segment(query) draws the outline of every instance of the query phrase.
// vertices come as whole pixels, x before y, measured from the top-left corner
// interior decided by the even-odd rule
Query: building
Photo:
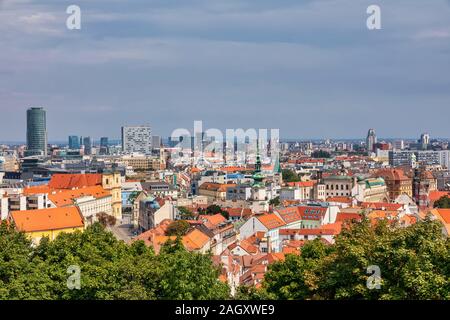
[[[141,200],[140,199],[139,209],[138,226],[141,231],[146,231],[150,229],[154,228],[160,224],[163,220],[168,219],[173,220],[175,216],[175,209],[171,201],[167,201],[163,199],[154,197],[150,195]]]
[[[80,143],[79,137],[74,135],[70,136],[69,135],[68,142],[69,149],[73,150],[77,150],[81,148]]]
[[[368,134],[366,140],[366,145],[367,151],[370,155],[370,153],[375,151],[375,146],[377,142],[377,137],[374,129],[369,129]]]
[[[352,195],[352,189],[357,179],[350,176],[344,175],[333,175],[322,178],[325,185],[326,198],[331,197],[343,196],[348,197]]]
[[[102,176],[102,187],[110,192],[112,196],[112,213],[115,218],[120,219],[122,218],[122,207],[121,184],[121,176],[119,172],[104,172]]]
[[[84,137],[83,140],[84,150],[84,154],[87,155],[91,155],[92,153],[92,141],[91,137]]]
[[[61,232],[70,233],[84,230],[84,225],[83,218],[79,210],[74,205],[69,207],[53,208],[36,210],[14,211],[10,213],[10,218],[18,230],[25,233],[35,244],[38,244],[43,237],[47,237],[51,240],[54,240]]]
[[[105,155],[109,154],[109,146],[108,137],[101,137],[100,140],[100,149],[99,154],[101,155]]]
[[[394,167],[403,166],[415,167],[418,165],[436,166],[440,166],[448,168],[449,160],[450,155],[449,150],[405,150],[401,151],[393,150],[389,152],[389,164]]]
[[[156,135],[152,136],[152,148],[155,150],[159,150],[162,144],[161,137],[162,136],[154,136]]]
[[[375,177],[379,177],[383,178],[386,184],[388,195],[389,195],[389,199],[394,200],[400,195],[405,194],[412,198],[413,194],[413,190],[412,179],[406,175],[402,169],[381,169],[376,172],[373,176]]]
[[[264,233],[264,239],[268,246],[261,248],[263,252],[280,252],[281,247],[281,243],[279,237],[279,230],[285,227],[286,223],[276,214],[260,214],[262,215],[257,215],[250,218],[241,226],[239,230],[240,234],[240,239],[243,240],[248,238],[254,235],[255,233],[260,232]]]
[[[430,135],[427,133],[423,133],[420,138],[419,143],[422,150],[427,150],[430,143]]]
[[[79,189],[98,185],[100,186],[111,194],[112,215],[118,219],[122,219],[122,208],[121,185],[121,177],[119,172],[105,172],[102,174],[54,174],[50,180],[48,187],[52,189],[70,189],[68,190]]]
[[[382,177],[378,177],[380,178],[375,178],[359,179],[352,191],[352,195],[357,201],[364,202],[387,202],[389,199],[386,183]]]
[[[201,184],[198,190],[199,195],[204,196],[206,196],[210,202],[217,200],[225,201],[227,198],[227,189],[230,188],[235,188],[237,184],[224,184],[218,183],[206,182],[202,184]]]
[[[47,154],[47,140],[46,117],[46,111],[41,107],[33,107],[27,110],[27,149],[25,153],[26,156],[31,156],[35,155],[46,156]]]
[[[93,186],[74,189],[52,190],[47,197],[54,207],[64,207],[76,205],[83,217],[85,225],[89,225],[96,221],[97,221],[97,215],[103,213],[108,215],[112,215],[112,197],[111,193],[100,185]]]
[[[150,126],[143,126],[124,126],[121,133],[122,139],[122,149],[125,154],[137,153],[148,154],[152,154],[152,139],[151,130]]]

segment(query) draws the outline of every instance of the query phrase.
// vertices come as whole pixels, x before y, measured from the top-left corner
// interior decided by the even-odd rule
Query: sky
[[[364,138],[369,128],[374,128],[380,137],[417,137],[423,132],[429,132],[432,137],[450,137],[450,0],[136,0],[0,0],[0,141],[24,141],[26,132],[26,109],[32,106],[43,106],[47,111],[48,140],[64,140],[70,135],[120,137],[120,126],[149,124],[156,135],[169,136],[174,129],[183,128],[193,131],[193,120],[203,120],[203,127],[224,129],[251,128],[279,129],[281,138]],[[381,30],[370,30],[366,27],[367,7],[373,3],[381,7]],[[68,30],[66,8],[73,3],[81,8],[81,30]]]

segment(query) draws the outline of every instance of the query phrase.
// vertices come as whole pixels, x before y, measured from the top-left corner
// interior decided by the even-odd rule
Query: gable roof
[[[216,214],[214,215],[199,215],[198,220],[202,222],[208,229],[213,229],[218,227],[221,223],[225,223],[227,221],[225,217],[224,217],[220,214]]]
[[[210,239],[206,234],[199,230],[199,229],[195,228],[185,235],[182,240],[183,244],[187,250],[191,251],[195,250],[199,250],[203,248],[210,240]]]
[[[87,196],[91,196],[97,199],[106,197],[111,196],[111,193],[103,188],[101,185],[97,185],[95,186],[88,187],[77,189],[65,189],[57,191],[54,191],[48,195],[49,200],[58,207],[66,206],[68,205],[72,205],[76,199]]]
[[[271,230],[285,225],[285,222],[275,214],[265,214],[261,215],[255,216],[267,229]]]
[[[11,216],[18,229],[24,232],[32,232],[54,230],[59,230],[69,228],[74,228],[83,227],[84,225],[83,219],[81,214],[75,206],[71,206],[72,207],[55,208],[20,211],[12,211]]]
[[[50,188],[57,189],[68,189],[85,187],[98,185],[102,185],[102,174],[53,174],[48,185]]]

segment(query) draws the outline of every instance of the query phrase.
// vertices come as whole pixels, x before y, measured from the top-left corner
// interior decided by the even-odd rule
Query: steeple
[[[264,176],[261,172],[261,162],[259,150],[259,141],[257,141],[257,154],[256,158],[255,169],[252,177],[254,181],[253,183],[253,187],[259,188],[264,186],[263,182],[264,178]]]

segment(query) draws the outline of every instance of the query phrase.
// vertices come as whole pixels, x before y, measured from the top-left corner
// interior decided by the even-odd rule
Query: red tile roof
[[[68,189],[85,187],[98,185],[102,185],[102,174],[54,174],[51,178],[48,187],[55,189]]]
[[[275,214],[262,214],[264,215],[259,215],[255,217],[268,229],[271,230],[271,229],[275,229],[277,228],[285,225],[285,222],[281,219]]]
[[[80,212],[75,206],[71,206],[71,207],[55,208],[32,210],[18,211],[12,211],[11,216],[19,231],[28,232],[46,231],[53,230],[58,230],[72,228],[78,228],[84,226],[83,218]]]

